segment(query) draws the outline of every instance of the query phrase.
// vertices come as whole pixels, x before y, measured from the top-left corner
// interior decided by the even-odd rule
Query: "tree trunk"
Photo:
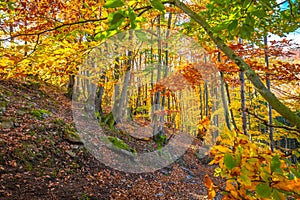
[[[242,71],[241,70],[239,74],[240,78],[240,91],[241,105],[242,121],[242,128],[244,135],[248,135],[247,130],[247,122],[246,107],[245,90],[245,81],[244,72]]]
[[[203,85],[199,84],[199,94],[200,108],[199,107],[200,111],[200,118],[202,121],[203,117],[203,97],[202,90],[202,86]]]
[[[228,105],[226,99],[224,85],[224,74],[221,70],[220,74],[221,84],[221,96],[224,110],[224,114],[226,125],[229,130],[231,130],[230,124],[229,117]]]
[[[118,81],[120,77],[120,61],[118,56],[115,60],[114,73],[114,79],[116,82],[116,84],[114,86],[114,100],[113,111],[111,112],[116,113],[118,112],[118,110],[120,102],[120,86],[118,82]]]
[[[134,53],[130,50],[129,49],[127,56],[127,60],[125,68],[126,66],[125,76],[122,89],[120,100],[118,107],[117,112],[115,115],[115,119],[116,123],[121,123],[122,121],[124,106],[126,102],[127,96],[127,92],[129,84],[131,71],[132,59],[132,53]]]
[[[75,75],[71,74],[73,75],[69,75],[69,79],[67,87],[67,97],[71,99],[73,94],[73,89],[75,82]]]
[[[103,105],[103,100],[104,90],[105,78],[106,80],[105,72],[102,72],[102,75],[100,77],[100,84],[101,84],[98,89],[96,93],[96,97],[95,101],[96,107],[96,111],[98,111],[102,119],[103,116],[104,118]]]
[[[159,133],[162,131],[162,127],[160,124],[160,117],[154,112],[161,109],[160,98],[160,91],[156,91],[155,93],[154,102],[152,109],[152,114],[153,132],[153,137],[156,138],[157,138]],[[158,23],[157,28],[158,49],[158,56],[157,75],[157,80],[155,81],[159,82],[161,78],[162,62],[162,54],[161,35],[160,18],[160,14],[157,19]]]
[[[231,120],[235,131],[239,131],[238,130],[235,120],[232,108],[230,108],[229,112],[230,111]],[[225,87],[227,95],[228,103],[229,107],[231,107],[231,103],[230,95],[229,90],[228,83],[225,83]]]
[[[267,44],[267,36],[264,37],[264,41],[265,49],[264,47],[265,59],[265,64],[268,70],[269,68],[269,60]],[[269,131],[270,147],[272,152],[274,152],[274,146],[275,146],[273,134],[273,128],[274,127],[270,126],[268,127]],[[272,116],[272,107],[268,102],[268,110],[269,124],[272,125],[273,121]],[[269,75],[267,72],[266,77],[266,84],[269,91],[270,91],[270,82]]]
[[[239,74],[240,78],[240,91],[241,105],[242,121],[242,128],[244,135],[248,135],[247,128],[247,119],[246,106],[245,85],[245,81],[244,72],[242,71],[241,70]],[[242,41],[239,37],[239,44],[242,44]]]
[[[165,68],[163,77],[165,78],[168,76],[169,66],[168,68],[169,62],[169,55],[168,46],[168,42],[166,42],[165,49],[165,66],[164,66]],[[168,21],[168,25],[166,34],[166,38],[167,40],[170,34],[170,31],[172,18],[172,14],[170,13],[169,12]],[[163,93],[161,106],[161,110],[164,110],[165,105],[166,97],[164,94],[166,93],[166,89],[164,89]],[[160,118],[160,123],[163,124],[164,122],[164,116],[163,114]],[[164,126],[160,126],[160,131],[163,135],[164,134],[163,127]]]
[[[205,102],[205,114],[207,118],[209,115],[209,107],[208,102],[209,104],[208,97],[208,89],[207,82],[206,80],[204,84],[204,88]]]

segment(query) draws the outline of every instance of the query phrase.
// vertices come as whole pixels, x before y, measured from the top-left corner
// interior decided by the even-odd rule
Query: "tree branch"
[[[257,119],[263,122],[264,124],[265,125],[269,127],[277,128],[281,128],[286,130],[299,132],[300,134],[300,129],[298,129],[287,126],[273,125],[268,123],[268,121],[266,120],[254,113],[249,111],[250,110],[246,110],[247,113],[253,116]]]
[[[107,19],[107,17],[103,18],[97,19],[92,20],[94,19],[91,19],[83,21],[79,21],[71,23],[67,23],[57,26],[53,28],[44,30],[36,33],[25,33],[14,35],[4,39],[0,39],[0,41],[4,41],[11,40],[18,37],[27,36],[39,36],[45,33],[54,31],[59,29],[63,27],[76,25],[81,24],[93,22],[97,22],[102,21]]]

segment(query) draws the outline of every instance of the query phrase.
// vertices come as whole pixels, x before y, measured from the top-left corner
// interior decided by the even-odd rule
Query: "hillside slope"
[[[37,81],[0,80],[0,195],[0,199],[206,199],[206,190],[202,182],[205,174],[213,175],[213,168],[200,164],[193,150],[189,149],[185,155],[175,163],[154,173],[136,174],[128,174],[111,169],[98,161],[79,143],[68,138],[74,131],[72,120],[71,102],[60,89]],[[218,179],[213,180],[218,183]]]

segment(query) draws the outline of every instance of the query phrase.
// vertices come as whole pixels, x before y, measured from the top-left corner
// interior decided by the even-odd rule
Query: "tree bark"
[[[209,115],[209,107],[208,102],[209,104],[208,95],[208,89],[207,82],[206,80],[204,84],[204,88],[205,102],[205,116],[208,117]]]
[[[241,88],[240,91],[241,105],[242,121],[242,128],[244,135],[248,135],[247,128],[247,121],[246,110],[246,106],[245,89],[245,80],[244,73],[242,70],[239,74],[240,78],[240,85],[241,83],[240,88]]]
[[[220,74],[221,84],[221,95],[224,111],[224,116],[227,128],[230,130],[231,130],[230,124],[229,117],[228,105],[226,99],[224,85],[224,74],[221,70]]]
[[[245,93],[246,95],[245,86],[245,81],[244,72],[242,71],[241,70],[239,74],[240,78],[240,91],[241,105],[242,121],[242,128],[244,135],[248,135],[247,128],[247,119],[246,108],[247,110],[246,103],[246,98]],[[239,38],[239,44],[242,44],[242,40],[243,39]]]
[[[274,152],[274,148],[275,144],[273,134],[273,127],[271,126],[268,127],[269,131],[270,147],[272,152]],[[269,59],[267,45],[267,36],[264,37],[264,41],[265,49],[264,47],[265,59],[265,63],[268,70],[269,68]],[[272,113],[272,107],[268,102],[268,110],[269,124],[271,125],[273,124]],[[270,81],[268,73],[266,75],[266,84],[269,91],[270,91]]]
[[[160,124],[160,118],[156,112],[154,111],[157,111],[161,109],[161,103],[160,97],[161,97],[160,93],[161,93],[160,91],[156,91],[155,93],[154,102],[152,109],[152,114],[153,132],[153,137],[155,138],[159,136],[156,134],[160,134],[162,131],[162,126],[158,124]],[[158,56],[157,75],[157,80],[155,81],[159,82],[161,78],[162,64],[162,52],[161,33],[161,28],[160,19],[161,21],[160,14],[157,18],[157,22],[158,22],[157,26],[157,30],[158,48]]]
[[[116,112],[115,115],[115,122],[117,123],[121,123],[124,115],[124,108],[127,103],[127,96],[128,88],[130,80],[131,74],[131,70],[133,63],[133,53],[131,49],[130,48],[127,52],[127,57],[125,67],[125,77],[122,86],[121,97],[120,95],[119,103],[117,106]],[[132,38],[132,32],[130,32],[129,39],[130,41]]]
[[[168,42],[166,42],[165,47],[165,66],[163,78],[166,78],[168,76],[169,68],[169,52],[168,48],[169,48]],[[167,40],[170,34],[170,32],[172,17],[172,13],[169,13],[168,20],[168,25],[166,34],[166,38]],[[164,110],[166,99],[165,92],[166,94],[166,89],[164,89],[163,92],[161,107],[161,110]],[[163,114],[160,118],[161,125],[162,124],[163,124],[165,119],[164,115]],[[163,132],[163,127],[161,127],[160,130],[161,131]]]
[[[235,131],[239,131],[238,130],[235,120],[232,108],[230,108],[229,113],[230,111],[231,120]],[[229,90],[228,83],[225,83],[225,87],[227,95],[228,103],[229,107],[231,107],[231,102]]]

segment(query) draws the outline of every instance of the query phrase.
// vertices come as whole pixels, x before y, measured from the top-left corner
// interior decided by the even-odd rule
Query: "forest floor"
[[[70,140],[69,136],[74,130],[74,125],[72,117],[71,102],[60,89],[47,84],[35,81],[7,80],[0,80],[0,199],[60,199],[159,199],[207,199],[206,189],[203,183],[204,177],[207,173],[217,185],[222,184],[222,180],[213,177],[214,167],[200,162],[194,148],[189,148],[183,156],[169,166],[151,173],[133,174],[115,170],[106,166],[94,158],[83,145]],[[201,141],[194,139],[193,146],[201,145]],[[138,149],[138,142],[132,142],[131,147]],[[152,145],[150,140],[146,145]]]

